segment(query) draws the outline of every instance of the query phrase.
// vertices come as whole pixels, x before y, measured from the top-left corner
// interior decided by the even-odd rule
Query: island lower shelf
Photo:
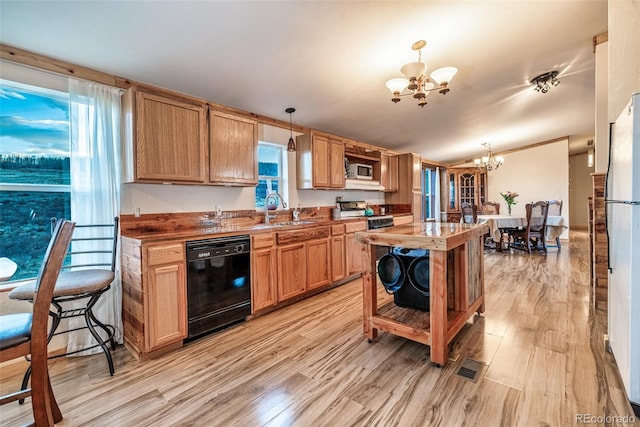
[[[394,302],[391,302],[379,307],[376,315],[371,316],[371,323],[374,328],[414,341],[431,346],[430,312],[423,311],[412,308],[408,308],[397,306]],[[447,334],[448,338],[447,343],[449,343],[462,328],[472,314],[478,311],[484,300],[479,299],[465,311],[447,310]]]

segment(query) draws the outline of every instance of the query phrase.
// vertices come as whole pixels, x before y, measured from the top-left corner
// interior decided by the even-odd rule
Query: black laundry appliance
[[[378,273],[380,281],[388,292],[394,294],[394,303],[399,306],[426,311],[430,311],[429,284],[429,251],[425,249],[400,248],[393,248],[378,260]]]

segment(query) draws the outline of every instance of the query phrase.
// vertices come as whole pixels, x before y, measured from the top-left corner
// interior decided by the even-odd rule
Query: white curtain
[[[440,222],[442,217],[441,213],[441,209],[440,202],[441,198],[440,187],[440,168],[436,166],[435,173],[435,185],[433,201],[433,210],[436,221]]]
[[[71,158],[71,219],[79,224],[113,224],[114,217],[119,215],[121,174],[120,161],[120,89],[91,82],[69,79]],[[116,330],[115,338],[117,343],[122,343],[122,290],[118,250],[115,279],[109,291],[102,295],[94,308],[94,313],[99,320],[106,324],[112,325]],[[96,343],[87,329],[70,332],[67,350],[70,352],[91,346]],[[70,329],[83,326],[85,322],[81,316],[69,320]],[[98,347],[78,354],[91,354],[102,350]]]

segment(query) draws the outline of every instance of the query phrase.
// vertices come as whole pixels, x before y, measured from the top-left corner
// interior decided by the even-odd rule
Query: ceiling
[[[296,107],[293,123],[403,152],[415,152],[428,159],[448,163],[470,159],[484,153],[483,142],[491,142],[494,153],[570,135],[571,151],[580,151],[594,135],[595,70],[592,37],[607,30],[607,0],[581,1],[554,0],[538,1],[367,1],[136,1],[44,1],[0,1],[0,41],[5,44],[94,69],[170,89],[240,109],[288,122],[287,107]],[[430,72],[444,66],[456,66],[459,71],[450,84],[449,94],[431,93],[424,109],[409,97],[394,105],[384,82],[400,75],[400,66],[417,58],[410,45],[421,38],[428,42],[421,55]],[[544,94],[533,91],[529,81],[538,74],[558,69],[560,84]]]

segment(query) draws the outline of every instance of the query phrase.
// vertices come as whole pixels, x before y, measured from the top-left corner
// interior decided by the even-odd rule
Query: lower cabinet
[[[305,244],[306,248],[306,258],[308,262],[307,269],[307,283],[308,289],[312,289],[327,285],[331,283],[331,247],[329,238],[310,241]]]
[[[346,277],[345,241],[344,231],[345,229],[343,224],[341,224],[332,226],[331,247],[331,281],[334,282],[340,281]]]
[[[170,243],[168,244],[154,244],[146,247],[148,269],[146,275],[148,282],[145,294],[145,315],[148,327],[146,336],[147,344],[147,350],[154,350],[169,344],[179,342],[187,336],[187,314],[185,249],[183,243]]]
[[[251,239],[252,249],[252,253],[251,257],[252,261],[251,275],[252,287],[252,312],[254,312],[270,307],[277,303],[277,279],[276,260],[275,237],[274,233],[253,235]]]
[[[360,274],[364,271],[362,260],[362,252],[364,244],[363,244],[355,240],[355,232],[360,231],[366,231],[367,227],[366,221],[354,222],[345,224],[345,241],[346,263],[346,271],[347,277],[353,275]]]
[[[138,240],[121,237],[123,298],[122,305],[125,343],[137,358],[144,359],[156,352],[181,346],[183,339],[187,337],[186,261],[184,244],[180,242],[155,242],[151,244],[141,244]]]
[[[280,302],[285,300],[305,293],[307,288],[306,283],[306,267],[307,261],[305,243],[298,243],[277,248],[278,280],[278,301]]]

